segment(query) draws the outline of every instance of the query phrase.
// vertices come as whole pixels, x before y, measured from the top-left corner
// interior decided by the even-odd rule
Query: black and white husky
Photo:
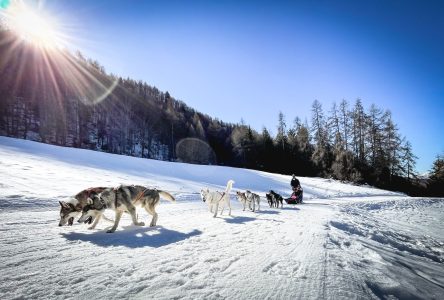
[[[157,224],[158,215],[155,209],[160,201],[160,197],[172,202],[176,202],[173,196],[167,192],[154,189],[149,189],[142,186],[121,186],[116,188],[108,188],[91,198],[89,204],[83,208],[82,215],[78,221],[79,222],[91,222],[98,218],[99,220],[106,209],[111,209],[115,211],[115,219],[113,227],[106,232],[111,233],[116,230],[123,212],[126,212],[130,214],[134,225],[139,226],[145,226],[144,222],[137,221],[136,206],[142,206],[147,212],[153,216],[150,225],[151,227]]]
[[[222,206],[222,209],[221,214],[222,214],[225,207],[225,205],[227,205],[229,209],[229,215],[231,215],[231,209],[230,196],[229,194],[231,190],[234,183],[234,181],[232,180],[228,180],[227,184],[226,189],[224,192],[214,191],[210,191],[209,189],[205,189],[201,190],[201,195],[203,202],[207,202],[209,206],[210,210],[212,213],[214,208],[214,213],[213,217],[216,217],[218,212],[219,206]]]
[[[274,196],[273,198],[272,194],[268,193],[266,193],[266,198],[270,207],[270,208],[274,207]]]
[[[281,204],[281,208],[283,208],[283,197],[279,194],[275,192],[272,189],[271,191],[270,189],[269,194],[271,196],[274,206],[275,204],[277,208],[279,207],[279,203]]]

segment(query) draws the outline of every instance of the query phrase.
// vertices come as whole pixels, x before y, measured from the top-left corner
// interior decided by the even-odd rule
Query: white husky
[[[222,210],[221,213],[222,215],[225,205],[227,205],[229,209],[229,215],[231,215],[231,209],[230,196],[229,194],[231,190],[234,183],[234,181],[230,179],[227,183],[226,189],[224,192],[214,191],[209,191],[209,189],[203,190],[201,190],[201,196],[203,201],[208,203],[208,204],[210,208],[210,212],[213,212],[213,206],[214,208],[214,213],[213,217],[216,217],[218,212],[219,206],[220,205],[222,206]]]

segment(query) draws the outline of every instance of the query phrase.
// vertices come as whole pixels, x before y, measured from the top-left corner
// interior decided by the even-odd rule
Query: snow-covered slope
[[[415,298],[440,299],[444,293],[444,199],[411,198],[404,195],[373,188],[356,186],[319,178],[300,178],[305,194],[306,204],[295,207],[286,206],[282,209],[269,208],[264,199],[259,212],[242,211],[240,204],[232,197],[233,215],[213,218],[197,193],[204,187],[223,189],[228,179],[234,179],[236,189],[251,189],[262,195],[271,188],[287,197],[290,193],[288,176],[235,168],[181,164],[127,157],[77,149],[57,147],[26,141],[0,137],[0,295],[1,299],[24,298],[64,298],[245,299],[257,298],[282,299]],[[125,217],[115,234],[104,233],[110,224],[102,221],[93,232],[80,223],[70,227],[58,227],[58,202],[85,188],[93,186],[115,186],[122,183],[156,187],[173,193],[177,199],[177,204],[161,202],[158,225],[154,228],[132,226],[129,218]],[[140,210],[138,218],[147,219],[147,214]]]

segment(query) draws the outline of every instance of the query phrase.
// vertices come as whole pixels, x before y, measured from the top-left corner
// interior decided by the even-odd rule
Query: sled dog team
[[[152,217],[150,227],[156,226],[158,215],[155,209],[159,203],[161,198],[175,203],[175,198],[167,192],[136,185],[122,185],[114,188],[97,187],[84,190],[75,195],[70,201],[59,201],[61,207],[60,212],[60,219],[59,226],[67,225],[72,225],[75,217],[80,214],[79,223],[93,224],[87,229],[94,229],[102,217],[107,221],[113,223],[113,227],[106,232],[110,233],[114,232],[117,228],[123,213],[128,213],[131,217],[134,225],[139,226],[145,226],[144,222],[137,221],[136,207],[139,206],[145,209]],[[203,201],[207,203],[211,212],[216,217],[220,207],[222,208],[221,215],[227,205],[230,215],[231,215],[230,192],[234,183],[234,180],[228,180],[225,192],[213,191],[206,189],[202,189],[200,194]],[[236,192],[236,197],[243,205],[243,211],[247,206],[250,210],[255,211],[257,206],[260,211],[260,196],[248,190],[245,192]],[[279,207],[279,202],[282,204],[283,197],[271,190],[266,196],[270,207]],[[115,219],[111,220],[105,217],[104,213],[107,208],[115,211]]]

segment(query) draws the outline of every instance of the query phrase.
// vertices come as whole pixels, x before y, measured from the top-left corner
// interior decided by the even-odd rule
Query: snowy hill
[[[182,164],[128,157],[78,149],[58,147],[21,140],[0,137],[0,233],[2,262],[0,266],[0,294],[2,299],[23,298],[40,298],[63,299],[67,298],[206,299],[296,299],[403,298],[439,299],[444,293],[444,199],[415,198],[370,187],[361,187],[319,178],[299,178],[303,187],[306,204],[295,207],[284,205],[283,209],[269,208],[263,198],[260,212],[243,211],[232,193],[233,216],[212,217],[198,193],[203,186],[223,190],[228,179],[235,180],[234,190],[250,189],[262,195],[271,188],[285,196],[289,196],[289,176],[236,168]],[[126,215],[116,232],[111,235],[104,232],[111,225],[103,220],[92,232],[82,223],[69,227],[58,227],[59,210],[58,202],[88,187],[97,186],[114,186],[121,184],[140,184],[171,192],[177,198],[177,204],[162,202],[159,208],[159,226],[152,228],[131,226],[130,218]],[[139,218],[148,220],[147,214],[139,210]]]

